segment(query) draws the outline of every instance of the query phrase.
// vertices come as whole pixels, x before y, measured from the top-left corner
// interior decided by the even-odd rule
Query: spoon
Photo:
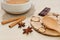
[[[56,20],[51,17],[45,16],[42,21],[42,22],[47,28],[55,30],[60,33],[60,27],[57,21],[58,20]]]

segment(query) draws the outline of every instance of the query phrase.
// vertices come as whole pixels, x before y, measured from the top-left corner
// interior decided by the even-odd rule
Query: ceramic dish
[[[0,4],[2,4],[2,8],[6,11],[12,14],[21,14],[27,12],[31,7],[31,2],[32,1],[28,0],[28,2],[21,4],[10,4],[6,3],[6,0],[2,0],[4,1]]]

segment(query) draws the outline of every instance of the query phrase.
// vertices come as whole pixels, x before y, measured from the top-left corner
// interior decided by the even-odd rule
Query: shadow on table
[[[35,10],[34,6],[32,5],[31,9],[27,12],[26,13],[17,15],[18,14],[14,15],[16,14],[12,14],[5,12],[3,16],[2,15],[2,20],[4,20],[15,17],[22,16],[30,17],[34,14]]]

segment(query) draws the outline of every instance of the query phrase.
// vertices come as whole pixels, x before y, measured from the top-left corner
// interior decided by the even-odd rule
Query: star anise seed
[[[25,23],[21,22],[18,23],[19,27],[17,28],[25,27]]]
[[[32,27],[28,27],[27,29],[23,29],[24,33],[23,31],[23,34],[27,34],[27,35],[32,32]]]

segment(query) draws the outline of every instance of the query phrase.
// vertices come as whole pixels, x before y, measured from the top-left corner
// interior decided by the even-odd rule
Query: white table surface
[[[0,40],[60,40],[60,37],[53,37],[47,36],[40,34],[33,30],[33,32],[32,33],[28,35],[22,34],[23,30],[22,29],[24,28],[18,28],[18,25],[17,25],[11,29],[7,26],[10,24],[12,23],[10,23],[5,25],[1,25],[1,22],[0,24]],[[32,4],[33,4],[31,9],[28,13],[27,11],[27,14],[23,14],[27,16],[27,17],[26,21],[25,19],[26,25],[25,29],[29,24],[29,17],[31,17],[33,15],[37,15],[42,9],[46,7],[50,7],[51,8],[51,12],[58,13],[60,13],[60,0],[31,0]],[[22,16],[20,15],[12,15],[4,12],[1,8],[1,1],[3,0],[0,0],[0,22],[3,20],[13,17],[18,16]]]

